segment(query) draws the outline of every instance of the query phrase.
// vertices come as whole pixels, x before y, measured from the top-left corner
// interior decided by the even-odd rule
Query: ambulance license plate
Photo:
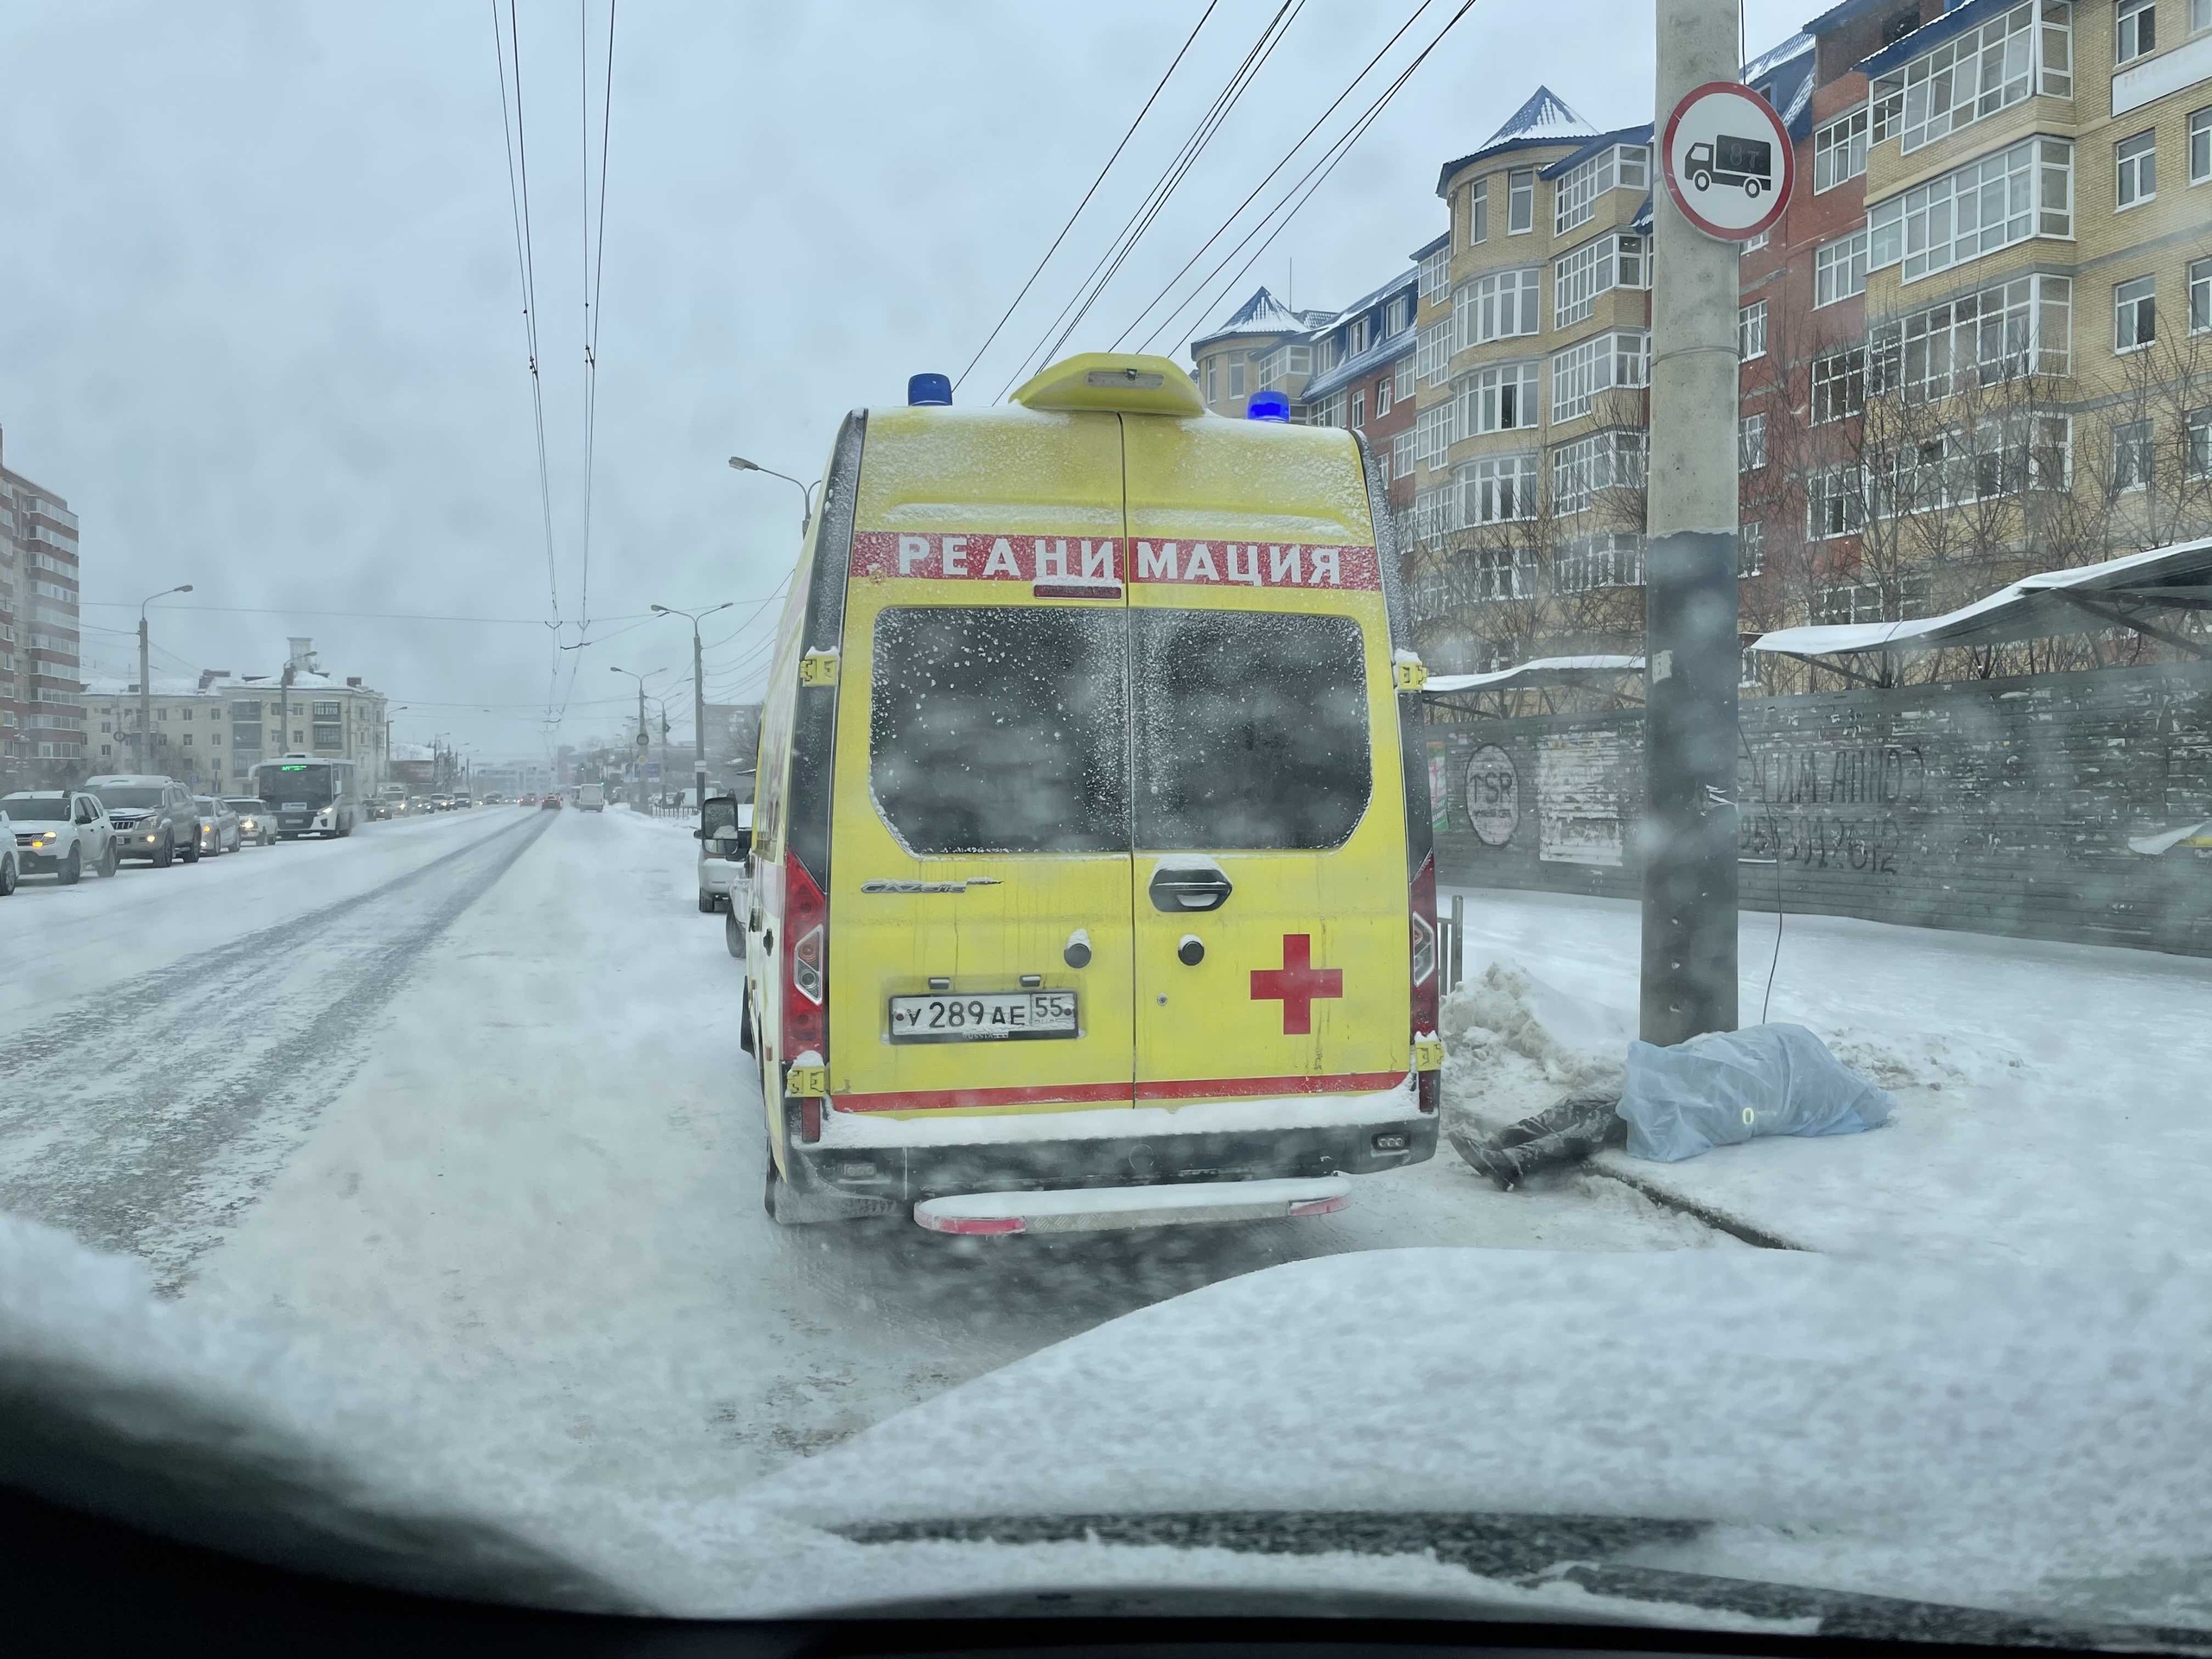
[[[940,1042],[1073,1038],[1077,1035],[1077,996],[1072,991],[1024,991],[1020,992],[893,996],[889,1002],[890,1038],[893,1042]]]

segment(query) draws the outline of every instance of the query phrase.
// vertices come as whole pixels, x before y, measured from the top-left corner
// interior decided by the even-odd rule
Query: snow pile
[[[1624,1011],[1562,991],[1503,958],[1468,979],[1444,999],[1440,1014],[1447,1056],[1443,1087],[1446,1129],[1484,1135],[1542,1109],[1569,1091],[1618,1084],[1622,1078],[1627,1043],[1636,1035],[1633,1019]]]

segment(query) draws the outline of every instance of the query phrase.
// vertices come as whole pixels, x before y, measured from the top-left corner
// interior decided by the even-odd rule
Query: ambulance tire
[[[755,1039],[751,1008],[748,986],[742,995],[740,1038],[741,1052],[752,1056],[756,1052]]]
[[[734,907],[725,912],[725,938],[726,948],[732,957],[742,960],[745,955],[746,943],[745,929],[736,918]]]

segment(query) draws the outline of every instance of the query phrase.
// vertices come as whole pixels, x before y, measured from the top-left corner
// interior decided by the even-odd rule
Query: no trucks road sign
[[[1675,107],[1665,124],[1661,161],[1669,192],[1693,226],[1719,239],[1744,241],[1765,232],[1779,219],[1789,200],[1794,180],[1794,159],[1788,133],[1779,117],[1764,98],[1739,82],[1714,81],[1694,88]]]

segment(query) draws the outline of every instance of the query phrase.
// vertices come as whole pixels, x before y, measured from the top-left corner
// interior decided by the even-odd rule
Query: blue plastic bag
[[[1796,1024],[1768,1024],[1731,1033],[1713,1033],[1669,1048],[1632,1040],[1628,1052],[1625,1089],[1616,1110],[1628,1126],[1627,1150],[1632,1156],[1666,1163],[1688,1160],[1713,1147],[1767,1135],[1821,1136],[1856,1133],[1885,1123],[1896,1106],[1894,1097],[1840,1063],[1815,1033]]]

